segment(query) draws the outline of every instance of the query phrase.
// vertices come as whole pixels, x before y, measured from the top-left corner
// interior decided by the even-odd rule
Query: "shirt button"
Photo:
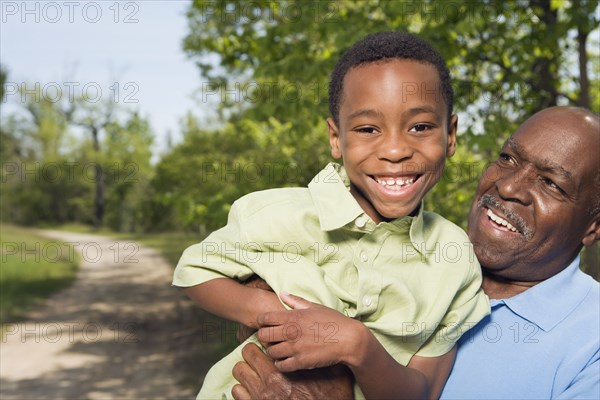
[[[368,256],[364,251],[360,253],[360,257],[361,261],[366,262],[368,261]]]
[[[366,224],[366,219],[362,217],[358,217],[355,221],[355,225],[359,228],[363,228]]]
[[[363,304],[368,307],[369,306],[372,304],[372,298],[370,296],[366,295],[365,295],[362,300]]]

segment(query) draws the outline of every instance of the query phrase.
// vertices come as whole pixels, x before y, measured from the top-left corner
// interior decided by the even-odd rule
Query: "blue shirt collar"
[[[564,270],[544,281],[511,298],[491,301],[492,308],[504,304],[516,314],[540,327],[543,331],[549,331],[567,316],[583,299],[592,287],[591,283],[579,269],[580,258],[578,255]],[[540,313],[539,309],[549,309],[553,312]]]

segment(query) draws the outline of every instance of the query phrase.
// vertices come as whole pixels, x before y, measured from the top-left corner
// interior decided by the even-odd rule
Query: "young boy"
[[[454,359],[453,347],[461,334],[490,312],[487,298],[480,289],[481,273],[465,232],[438,215],[423,210],[422,199],[441,177],[446,158],[455,154],[457,115],[452,115],[453,95],[448,68],[439,54],[427,42],[406,33],[384,32],[367,36],[347,51],[336,64],[329,87],[331,117],[327,121],[332,157],[343,160],[344,166],[329,164],[304,188],[282,188],[247,194],[232,205],[227,226],[211,234],[206,240],[185,250],[175,271],[173,284],[182,287],[204,309],[253,328],[272,327],[280,329],[259,330],[259,337],[282,371],[320,367],[341,363],[349,367],[365,397],[438,397]],[[243,344],[211,369],[197,398],[231,398],[230,391],[235,382],[230,372],[240,357]],[[294,293],[326,307],[289,311],[293,321],[273,321],[283,314],[264,312],[285,310],[276,294],[287,304],[298,309],[309,306],[286,293]],[[276,292],[247,287],[240,283],[255,274],[264,279]]]

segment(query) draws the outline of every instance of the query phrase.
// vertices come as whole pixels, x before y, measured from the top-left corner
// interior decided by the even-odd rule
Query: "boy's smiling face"
[[[449,122],[447,106],[442,96],[439,75],[432,65],[409,60],[393,60],[366,64],[352,69],[345,76],[339,114],[339,126],[329,117],[328,125],[332,156],[337,159],[342,158],[351,183],[351,192],[363,209],[376,223],[410,215],[417,209],[426,193],[436,184],[442,173],[446,157],[452,156],[455,150],[457,117],[453,115]]]

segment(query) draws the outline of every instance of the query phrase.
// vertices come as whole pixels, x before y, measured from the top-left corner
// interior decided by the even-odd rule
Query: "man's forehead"
[[[505,143],[503,148],[508,149],[522,159],[533,164],[542,172],[556,173],[575,184],[598,176],[600,167],[600,158],[598,158],[596,149],[600,148],[600,132],[597,119],[570,109],[561,109],[557,108],[538,113],[526,121],[517,130]]]

